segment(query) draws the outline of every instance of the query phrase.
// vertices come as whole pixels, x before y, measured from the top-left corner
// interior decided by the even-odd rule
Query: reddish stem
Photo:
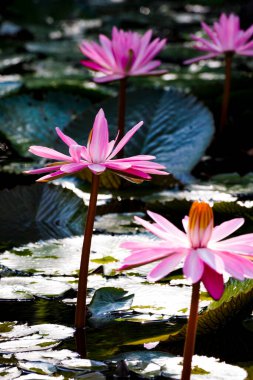
[[[85,358],[87,357],[86,342],[86,329],[82,329],[78,328],[75,332],[76,352],[80,355],[81,358]]]
[[[221,133],[224,129],[227,123],[227,118],[229,101],[230,95],[231,75],[231,69],[232,63],[233,53],[229,52],[225,54],[225,77],[224,88],[222,106],[221,114],[220,127],[220,129]]]
[[[120,139],[122,139],[125,133],[124,128],[125,130],[125,121],[126,101],[126,87],[127,79],[126,77],[120,80],[119,96],[118,111],[118,133],[119,133],[118,137],[118,141],[120,141]],[[122,149],[119,153],[117,157],[119,158],[123,158],[124,156],[124,149]]]
[[[97,199],[99,183],[99,176],[92,174],[92,185],[86,221],[82,251],[81,261],[80,266],[79,278],[76,309],[75,324],[76,328],[79,329],[84,328],[86,323],[86,298],[87,288],[88,272],[90,251],[93,229],[96,210]]]
[[[197,327],[198,314],[199,292],[200,286],[200,282],[196,282],[198,283],[193,284],[192,290],[192,294],[190,312],[185,341],[184,351],[183,368],[182,373],[181,380],[189,380],[191,375],[191,367],[192,357],[194,353],[195,344]]]

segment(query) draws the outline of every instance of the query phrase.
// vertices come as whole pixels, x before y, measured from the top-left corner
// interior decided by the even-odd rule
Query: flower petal
[[[119,270],[123,270],[125,269],[132,268],[147,264],[151,262],[156,261],[168,256],[175,251],[172,249],[166,248],[160,248],[154,249],[153,247],[151,248],[146,248],[139,251],[135,252],[131,255],[125,258]]]
[[[224,291],[224,285],[223,276],[212,269],[207,265],[205,265],[204,270],[204,272],[202,277],[202,281],[209,294],[210,294],[213,299],[218,300],[220,299]]]
[[[69,146],[74,145],[78,145],[73,139],[65,134],[57,127],[56,126],[56,131],[58,135],[63,142]]]
[[[153,268],[149,274],[148,273],[147,279],[152,282],[157,281],[169,274],[173,269],[175,269],[182,259],[185,257],[186,253],[184,249],[183,249],[178,252],[174,253],[173,253],[167,258],[161,261],[158,265]]]
[[[89,153],[91,158],[94,163],[99,163],[105,161],[108,148],[109,139],[108,132],[108,126],[107,121],[105,117],[104,112],[101,108],[95,118],[95,120],[93,126],[91,137],[91,139],[89,143]]]
[[[235,231],[242,226],[244,222],[244,218],[236,218],[229,221],[227,221],[213,228],[213,231],[210,239],[210,243],[219,241],[223,239],[234,232]]]
[[[108,158],[108,160],[112,159],[112,158],[118,154],[118,153],[127,143],[138,130],[143,124],[143,121],[141,121],[125,134],[125,135],[119,142],[115,148],[112,153]]]
[[[220,256],[216,254],[216,251],[206,248],[200,248],[196,249],[198,256],[203,262],[209,266],[218,273],[221,274],[224,272],[224,265],[223,261]]]
[[[103,173],[106,169],[105,165],[99,164],[89,164],[88,167],[94,174],[99,174]]]
[[[62,172],[67,173],[72,173],[76,172],[81,171],[87,167],[88,165],[88,163],[70,163],[72,164],[67,164],[62,166],[61,169]]]
[[[193,250],[195,249],[187,251],[189,252],[187,256],[186,257],[183,269],[184,275],[193,283],[199,282],[203,274],[204,268],[204,264],[197,254],[196,250]]]
[[[72,161],[72,158],[53,149],[41,146],[31,146],[28,151],[40,157],[66,161]]]
[[[183,232],[165,218],[162,216],[156,213],[149,211],[147,211],[148,215],[166,232],[170,234],[174,238],[179,241],[184,243],[185,246],[188,246],[188,239],[185,233]]]

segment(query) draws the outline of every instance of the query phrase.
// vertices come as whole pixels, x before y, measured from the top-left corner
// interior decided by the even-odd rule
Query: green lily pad
[[[18,368],[6,366],[1,366],[0,369],[0,376],[1,380],[10,380],[18,378],[21,374],[21,372]]]
[[[148,89],[129,92],[127,98],[126,125],[126,130],[128,130],[140,121],[144,120],[144,125],[126,146],[125,151],[126,156],[141,154],[148,154],[155,155],[158,162],[166,166],[167,170],[180,180],[189,180],[189,173],[199,160],[212,139],[214,131],[213,120],[209,111],[194,97],[181,92],[176,89],[171,88],[167,90],[152,90]],[[88,134],[93,123],[94,117],[99,108],[103,108],[108,119],[111,136],[115,136],[117,131],[117,100],[113,98],[87,110],[64,130],[78,141],[84,143],[88,137]],[[83,125],[86,125],[86,130],[84,131]]]
[[[32,145],[52,145],[56,138],[55,127],[57,126],[63,129],[68,125],[71,120],[86,109],[90,102],[86,99],[68,93],[58,92],[46,92],[45,90],[43,94],[23,94],[9,97],[0,100],[0,131],[8,141],[9,140],[18,153],[22,156],[31,156],[27,149]]]
[[[135,352],[130,352],[119,355],[113,358],[116,360],[124,359],[130,371],[143,376],[148,379],[157,376],[161,376],[164,378],[179,380],[181,377],[183,357],[176,357],[172,355],[161,352],[151,351],[153,352],[141,351],[137,351]],[[215,358],[195,355],[193,358],[191,377],[192,380],[208,380],[206,379],[215,380],[227,380],[231,379],[244,380],[247,374],[245,370],[237,366],[233,366],[219,361]]]
[[[17,353],[37,351],[48,350],[58,345],[60,341],[73,336],[74,329],[65,326],[53,324],[42,324],[38,325],[31,326],[25,325],[14,325],[12,331],[3,335],[4,340],[0,342],[0,353]],[[17,336],[13,335],[17,332]]]
[[[34,361],[47,362],[51,363],[55,365],[59,363],[60,361],[72,359],[78,357],[78,353],[76,352],[71,351],[67,349],[63,349],[61,350],[51,350],[35,351],[23,353],[15,353],[15,358],[20,361],[29,360],[30,362]]]
[[[61,296],[67,291],[71,289],[70,285],[66,283],[36,276],[37,277],[6,277],[1,279],[0,300],[33,300],[34,296],[39,297],[43,297],[52,298]]]
[[[59,368],[68,369],[77,371],[84,370],[94,371],[95,370],[105,370],[107,369],[107,365],[102,362],[97,361],[93,360],[85,359],[73,358],[75,359],[63,360],[58,366]]]
[[[0,192],[0,241],[5,242],[9,242],[12,246],[36,240],[67,236],[71,236],[73,234],[82,233],[83,217],[85,207],[81,199],[76,196],[72,191],[63,188],[59,186],[40,184],[36,184],[31,186],[18,186],[10,190],[4,190]]]
[[[107,288],[101,288],[96,291],[93,297],[89,306],[89,310],[92,312],[92,316],[97,316],[101,315],[115,311],[122,310],[126,310],[130,308],[134,297],[134,295],[127,292],[120,288],[105,287]]]

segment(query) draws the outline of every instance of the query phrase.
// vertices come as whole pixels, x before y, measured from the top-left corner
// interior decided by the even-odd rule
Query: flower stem
[[[184,352],[183,367],[181,380],[189,380],[191,375],[191,367],[192,357],[194,353],[195,344],[197,327],[198,311],[199,296],[200,282],[196,282],[198,283],[193,284],[192,291],[191,305],[190,310],[190,314],[187,328],[185,344],[184,348]]]
[[[86,342],[86,329],[82,329],[78,328],[80,329],[76,329],[75,333],[76,351],[80,356],[81,358],[85,358],[87,357]]]
[[[125,121],[126,101],[126,88],[127,78],[124,78],[120,80],[119,96],[118,111],[118,131],[119,133],[118,140],[119,142],[121,138],[122,139],[125,133],[124,128],[125,130]],[[119,152],[118,157],[119,158],[123,158],[124,156],[124,149],[123,149]]]
[[[96,210],[97,199],[99,183],[99,176],[92,174],[92,185],[90,198],[84,233],[84,237],[82,251],[81,262],[80,267],[78,288],[76,309],[75,324],[76,328],[79,329],[85,327],[86,319],[86,298],[87,288],[88,272],[90,251],[93,229]]]
[[[224,88],[222,106],[221,114],[220,127],[220,129],[221,133],[224,129],[227,123],[228,106],[229,102],[230,93],[231,77],[231,67],[232,63],[233,53],[229,52],[225,54],[225,77]]]

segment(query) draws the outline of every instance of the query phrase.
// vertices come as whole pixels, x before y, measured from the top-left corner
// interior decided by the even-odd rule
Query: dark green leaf
[[[104,287],[106,288],[101,288],[96,291],[93,297],[89,306],[90,311],[91,311],[93,316],[97,316],[101,315],[115,311],[121,310],[125,310],[130,308],[134,297],[134,295],[127,292],[122,289],[118,288],[108,287]]]
[[[11,190],[4,190],[0,192],[0,241],[5,242],[10,242],[13,246],[20,244],[38,240],[69,236],[82,232],[82,223],[85,207],[81,199],[72,192],[59,186],[48,185],[44,184],[37,184],[30,186],[18,186]]]
[[[61,92],[52,92],[46,92],[42,95],[35,95],[24,94],[10,97],[0,100],[0,131],[12,144],[15,149],[23,156],[31,156],[27,149],[32,145],[45,145],[50,147],[57,137],[55,130],[57,126],[62,129],[66,127],[72,119],[85,110],[90,103],[87,99],[83,99],[75,95]]]

